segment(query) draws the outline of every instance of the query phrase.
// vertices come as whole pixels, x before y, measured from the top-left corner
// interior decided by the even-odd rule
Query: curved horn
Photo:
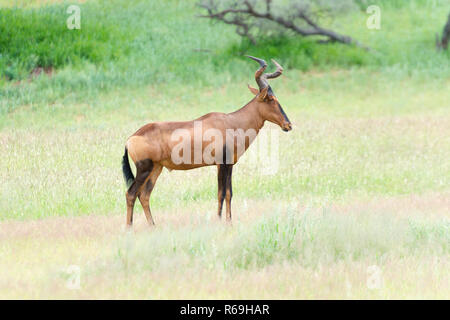
[[[260,90],[262,90],[269,85],[267,81],[267,79],[272,79],[277,77],[281,75],[283,71],[283,69],[276,61],[272,59],[272,61],[276,66],[277,68],[275,72],[266,74],[263,73],[267,67],[267,63],[262,59],[247,55],[247,57],[248,57],[258,62],[260,66],[260,68],[256,71],[255,75],[255,79],[258,85]]]
[[[271,59],[274,64],[275,64],[277,68],[275,72],[267,74],[265,74],[265,76],[267,79],[271,79],[276,78],[282,74],[283,70],[283,68],[273,59]]]
[[[261,59],[251,56],[248,55],[246,56],[258,62],[260,66],[260,68],[256,71],[255,75],[255,79],[258,85],[260,90],[264,89],[269,84],[265,80],[263,76],[263,72],[264,72],[267,66],[267,63],[262,59]]]

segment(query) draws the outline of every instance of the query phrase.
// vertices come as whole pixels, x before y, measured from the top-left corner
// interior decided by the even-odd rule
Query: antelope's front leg
[[[225,198],[226,186],[226,169],[224,164],[219,164],[218,166],[217,164],[218,172],[218,217],[220,220],[222,213],[223,202]]]
[[[226,202],[226,218],[227,222],[231,223],[231,209],[232,189],[232,173],[233,165],[225,165],[226,167],[226,182],[225,186],[226,186],[225,196]]]

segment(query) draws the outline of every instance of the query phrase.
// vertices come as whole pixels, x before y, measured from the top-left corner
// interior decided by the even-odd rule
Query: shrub
[[[66,20],[68,16],[65,11],[66,7],[58,5],[31,9],[3,8],[0,17],[0,47],[2,51],[0,57],[0,75],[10,79],[25,79],[35,68],[42,68],[48,71],[70,64],[77,66],[86,61],[98,65],[104,62],[117,59],[127,53],[128,36],[116,27],[106,19],[99,19],[100,11],[91,10],[82,15],[81,29],[69,30],[66,25]]]

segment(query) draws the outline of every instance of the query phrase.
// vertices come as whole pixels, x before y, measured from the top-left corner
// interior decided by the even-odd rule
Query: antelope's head
[[[264,60],[250,56],[246,56],[258,62],[260,67],[255,74],[255,78],[259,88],[259,90],[248,85],[251,92],[256,95],[255,103],[257,103],[259,112],[264,119],[279,125],[283,131],[287,132],[292,129],[292,125],[268,83],[267,79],[274,79],[282,74],[283,69],[273,58],[272,61],[277,67],[276,72],[263,74],[268,64]]]

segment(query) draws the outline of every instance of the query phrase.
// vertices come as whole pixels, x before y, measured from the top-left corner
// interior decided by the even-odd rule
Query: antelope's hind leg
[[[135,180],[129,188],[126,194],[127,210],[127,227],[131,227],[133,220],[133,212],[134,206],[137,196],[139,196],[143,186],[153,169],[153,162],[149,159],[145,160],[142,160],[135,163],[136,167],[136,176]]]
[[[152,226],[155,224],[151,214],[149,203],[150,196],[157,180],[162,170],[162,166],[156,163],[153,167],[145,182],[139,195],[139,199],[144,211],[147,220],[150,226]]]

